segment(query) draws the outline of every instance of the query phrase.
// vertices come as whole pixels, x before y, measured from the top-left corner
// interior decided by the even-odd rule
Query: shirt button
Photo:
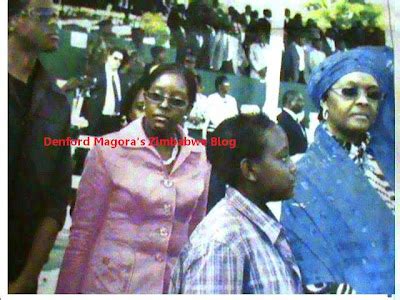
[[[168,188],[172,187],[173,186],[173,182],[167,179],[164,179],[163,182],[164,186]]]
[[[156,261],[161,262],[165,261],[164,260],[164,256],[160,253],[157,253],[155,256]]]
[[[165,205],[164,203],[164,211],[166,215],[170,215],[171,213],[171,205],[166,203]]]
[[[161,227],[163,228],[160,228],[159,232],[162,237],[167,237],[168,235],[168,231],[165,227]]]
[[[102,262],[104,265],[109,265],[110,262],[110,258],[108,257],[103,257]]]

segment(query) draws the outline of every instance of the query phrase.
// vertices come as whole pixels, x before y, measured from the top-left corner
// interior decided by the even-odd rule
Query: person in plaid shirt
[[[241,115],[222,121],[210,138],[236,139],[236,148],[211,146],[210,139],[207,144],[207,157],[218,174],[229,186],[225,196],[210,212],[197,227],[181,253],[172,275],[169,292],[191,294],[251,294],[255,293],[278,294],[302,293],[301,275],[288,244],[282,227],[265,204],[271,201],[280,201],[292,197],[295,180],[296,169],[290,158],[287,138],[283,130],[265,115]]]

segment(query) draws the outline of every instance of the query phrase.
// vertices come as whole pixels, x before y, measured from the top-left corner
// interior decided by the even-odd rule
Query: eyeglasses
[[[332,88],[331,90],[337,94],[338,95],[343,97],[347,100],[354,100],[358,99],[361,95],[363,93],[369,99],[376,101],[381,101],[384,99],[384,95],[381,91],[377,89],[373,89],[367,90],[365,88],[357,87],[351,87],[347,88]]]
[[[187,101],[186,101],[182,99],[171,97],[166,97],[157,93],[146,92],[144,95],[150,100],[155,103],[160,104],[164,102],[164,100],[168,100],[168,105],[169,103],[172,107],[179,108],[185,108],[183,107],[187,106]]]
[[[29,9],[23,12],[22,15],[27,16],[34,18],[40,22],[41,23],[48,23],[53,19],[57,21],[59,16],[59,15],[58,11],[52,8],[38,8],[36,9]]]

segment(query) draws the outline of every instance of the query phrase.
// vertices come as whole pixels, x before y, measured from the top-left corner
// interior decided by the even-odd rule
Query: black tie
[[[112,85],[114,94],[115,104],[115,113],[118,114],[120,113],[120,109],[121,101],[120,101],[118,92],[116,84],[114,75],[112,75]]]

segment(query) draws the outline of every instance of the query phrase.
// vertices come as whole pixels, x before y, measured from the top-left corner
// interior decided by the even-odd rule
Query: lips
[[[351,117],[364,118],[369,120],[370,116],[368,113],[364,113],[358,112],[360,113],[355,113],[351,114]]]
[[[167,116],[161,115],[153,115],[154,120],[160,122],[165,123],[169,121],[169,118],[165,117]]]

